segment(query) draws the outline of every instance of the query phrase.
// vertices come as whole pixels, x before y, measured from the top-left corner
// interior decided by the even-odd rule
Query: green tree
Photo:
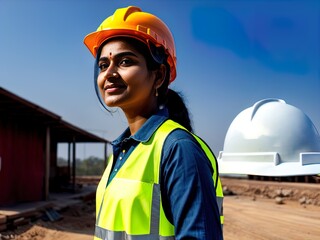
[[[76,160],[76,175],[79,176],[93,176],[102,175],[105,167],[104,164],[104,160],[100,158],[92,156],[90,156],[90,157],[83,160]]]

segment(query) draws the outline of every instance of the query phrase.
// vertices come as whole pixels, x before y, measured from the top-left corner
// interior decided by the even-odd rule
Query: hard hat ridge
[[[127,21],[127,18],[132,14],[136,12],[142,12],[142,10],[138,7],[132,6],[130,6],[126,8],[120,8],[115,11],[114,14],[108,17],[101,23],[97,29],[97,31],[105,30],[109,29],[105,27],[109,26],[107,25],[113,22],[117,22],[119,23]]]

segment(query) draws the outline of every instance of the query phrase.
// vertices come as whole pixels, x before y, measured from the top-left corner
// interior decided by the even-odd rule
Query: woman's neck
[[[148,118],[141,116],[137,116],[133,118],[127,118],[131,135],[134,135],[142,126],[147,120]]]
[[[156,113],[157,109],[158,108],[152,108],[150,109],[144,109],[141,113],[134,111],[130,114],[129,112],[125,111],[125,113],[128,123],[131,134],[132,135],[134,135],[142,126],[152,115]]]

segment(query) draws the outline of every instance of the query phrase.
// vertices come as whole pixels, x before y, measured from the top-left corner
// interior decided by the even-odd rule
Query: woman
[[[86,36],[84,42],[96,59],[95,76],[95,88],[100,101],[105,107],[119,107],[125,113],[129,128],[113,142],[113,153],[97,189],[96,204],[96,220],[95,239],[222,239],[222,202],[223,196],[215,158],[211,151],[201,139],[193,134],[187,109],[179,95],[167,87],[176,78],[176,60],[174,42],[170,31],[160,19],[135,7],[117,9],[114,14],[102,22],[97,31]]]

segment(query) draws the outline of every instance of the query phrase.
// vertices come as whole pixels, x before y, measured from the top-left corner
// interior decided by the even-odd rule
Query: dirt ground
[[[313,240],[320,239],[320,184],[304,183],[290,183],[258,181],[239,179],[221,178],[225,193],[224,208],[225,221],[224,228],[224,239],[227,240],[288,240]],[[89,240],[93,239],[94,224],[94,199],[85,201],[71,206],[58,213],[64,218],[58,221],[45,221],[40,219],[27,225],[21,226],[14,230],[4,232],[0,232],[0,239],[35,240],[64,240],[68,239],[77,240]]]

